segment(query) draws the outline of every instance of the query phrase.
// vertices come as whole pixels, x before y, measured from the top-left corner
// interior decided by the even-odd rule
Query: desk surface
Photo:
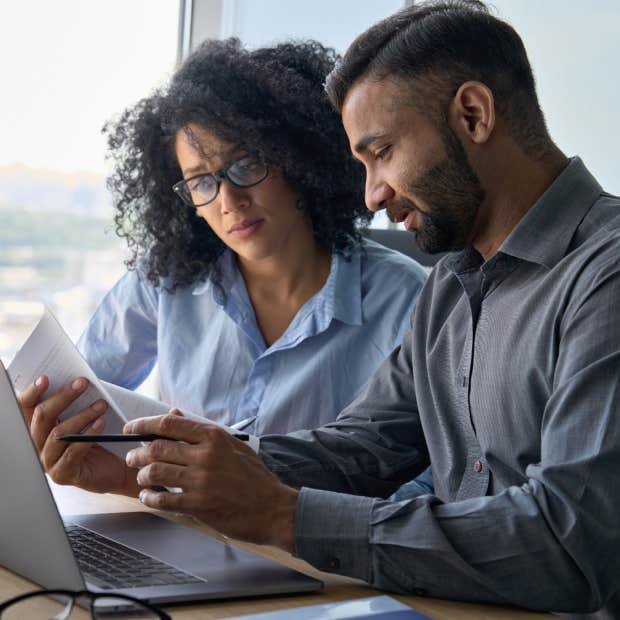
[[[204,603],[187,606],[165,607],[175,620],[213,620],[254,613],[259,613],[315,604],[319,604],[383,594],[356,580],[319,572],[306,563],[274,548],[262,547],[234,541],[233,545],[256,552],[322,580],[326,585],[321,593],[291,596]],[[420,597],[390,595],[437,620],[522,620],[551,619],[551,615],[493,606],[468,604]],[[62,514],[81,514],[148,510],[136,500],[118,496],[93,494],[69,487],[51,485]],[[0,600],[36,588],[30,582],[0,567]],[[220,535],[205,526],[199,525],[187,518],[162,515],[184,524],[206,532],[221,540]],[[89,617],[82,609],[74,613],[76,620]]]

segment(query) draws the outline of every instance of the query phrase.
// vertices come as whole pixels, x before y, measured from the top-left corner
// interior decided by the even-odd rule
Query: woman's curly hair
[[[207,41],[188,57],[166,85],[124,112],[119,119],[104,126],[114,170],[107,183],[114,197],[116,231],[125,238],[132,253],[128,266],[133,267],[139,257],[149,280],[156,285],[165,277],[170,289],[188,285],[205,276],[226,246],[212,231],[205,221],[184,205],[171,188],[182,176],[174,151],[175,136],[192,122],[281,170],[287,182],[300,196],[299,206],[310,219],[317,243],[347,255],[360,238],[357,226],[369,222],[372,216],[364,207],[362,166],[352,158],[339,115],[330,104],[322,86],[338,57],[333,50],[311,41],[285,43],[252,51],[244,49],[239,40]]]

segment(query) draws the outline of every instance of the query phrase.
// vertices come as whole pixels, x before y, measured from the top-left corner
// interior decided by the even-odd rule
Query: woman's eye
[[[254,170],[259,166],[258,162],[251,160],[242,160],[238,162],[237,161],[234,167],[236,172],[250,172]]]
[[[208,190],[212,187],[212,180],[209,176],[204,176],[193,180],[190,184],[190,191],[194,191],[199,192],[203,191]]]

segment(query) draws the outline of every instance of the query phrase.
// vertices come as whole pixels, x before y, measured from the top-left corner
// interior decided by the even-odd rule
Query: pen
[[[100,435],[78,434],[70,434],[59,437],[59,440],[69,442],[147,442],[159,439],[178,441],[174,439],[155,434],[104,434]],[[237,433],[231,435],[242,441],[249,441],[249,434]]]
[[[251,424],[256,420],[257,416],[252,416],[242,420],[231,425],[230,424],[230,428],[241,431],[248,427]]]

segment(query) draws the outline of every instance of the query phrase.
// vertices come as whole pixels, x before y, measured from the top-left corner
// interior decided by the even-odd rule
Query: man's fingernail
[[[133,424],[131,423],[127,423],[123,428],[123,433],[127,434],[131,434],[133,431]]]
[[[105,401],[96,401],[92,406],[95,411],[101,413],[106,409],[107,405]]]
[[[43,376],[41,376],[37,378],[35,382],[35,386],[39,387],[43,382]]]
[[[144,503],[144,501],[147,495],[147,491],[146,490],[142,490],[139,494],[139,498],[140,502]]]
[[[81,379],[76,379],[71,385],[72,389],[76,391],[78,391],[82,389],[84,385],[84,381]]]
[[[126,463],[128,466],[132,466],[132,464],[134,456],[134,450],[130,450],[126,455]]]

